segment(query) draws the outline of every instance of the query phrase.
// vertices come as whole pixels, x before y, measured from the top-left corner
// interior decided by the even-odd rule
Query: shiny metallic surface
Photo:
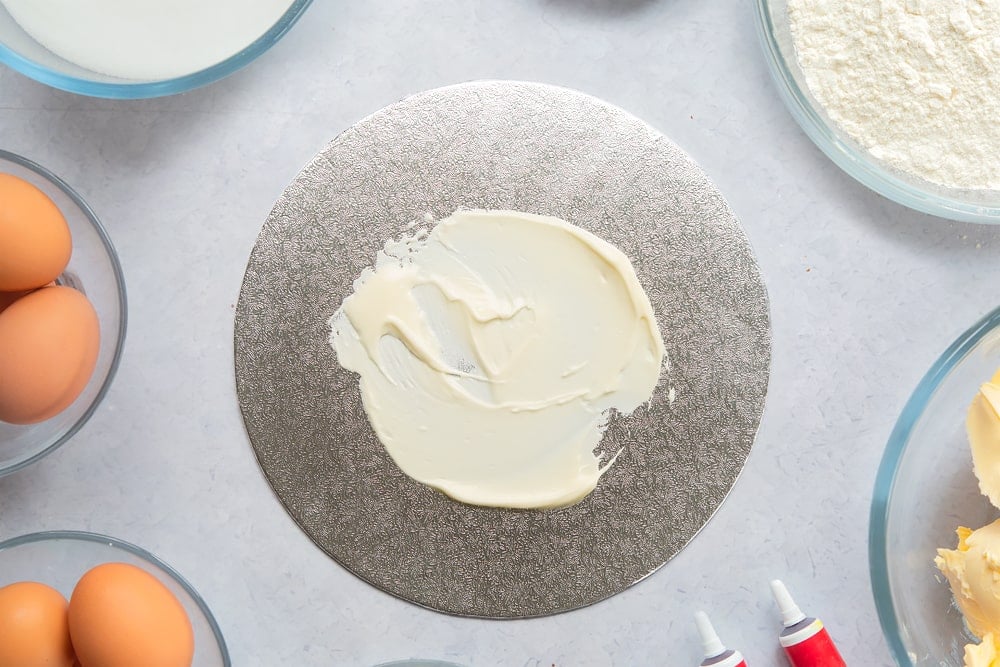
[[[522,618],[567,611],[611,597],[650,574],[677,554],[713,515],[737,479],[752,445],[763,408],[770,363],[770,327],[767,297],[753,254],[734,215],[707,176],[673,143],[628,113],[585,94],[541,84],[490,81],[465,84],[424,92],[379,111],[336,138],[304,169],[276,203],[250,257],[236,313],[235,360],[238,395],[249,438],[264,473],[290,515],[319,547],[364,581],[401,598],[445,613],[492,618]],[[561,217],[613,243],[629,256],[656,312],[671,363],[648,406],[611,423],[601,447],[606,451],[625,449],[591,495],[573,507],[551,511],[521,511],[463,505],[407,477],[391,461],[369,425],[360,400],[357,377],[341,368],[328,342],[328,320],[388,239],[402,237],[411,223],[444,217],[459,207],[518,210]]]

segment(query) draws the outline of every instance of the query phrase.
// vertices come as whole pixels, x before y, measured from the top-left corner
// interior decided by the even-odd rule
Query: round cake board
[[[675,556],[716,512],[742,470],[761,418],[770,365],[770,326],[766,291],[752,252],[734,214],[702,170],[670,140],[623,110],[582,93],[548,85],[491,81],[456,85],[415,95],[365,118],[325,147],[284,192],[263,227],[249,260],[235,316],[235,364],[238,398],[253,450],[278,499],[311,539],[342,566],[383,591],[434,610],[473,617],[524,618],[566,611],[606,599],[644,578]],[[362,406],[357,376],[341,368],[329,343],[329,320],[387,240],[405,237],[415,221],[444,218],[458,208],[510,209],[559,217],[590,231],[621,249],[631,260],[654,309],[670,361],[649,404],[625,418],[613,418],[602,442],[603,452],[623,451],[592,493],[577,505],[559,510],[527,511],[465,505],[411,479],[395,466],[373,432]]]

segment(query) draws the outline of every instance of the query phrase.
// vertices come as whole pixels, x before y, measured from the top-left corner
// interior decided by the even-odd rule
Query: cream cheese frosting
[[[460,211],[408,239],[389,242],[355,283],[354,291],[331,318],[331,343],[342,366],[359,374],[362,399],[369,421],[389,455],[406,474],[465,503],[512,508],[553,508],[575,504],[591,492],[618,452],[597,453],[611,409],[627,414],[650,399],[664,365],[665,351],[653,310],[628,258],[621,251],[591,233],[559,219],[516,211]]]
[[[1000,369],[989,382],[983,384],[969,408],[966,425],[973,461],[974,472],[978,480],[981,492],[986,495],[994,506],[1000,508]]]

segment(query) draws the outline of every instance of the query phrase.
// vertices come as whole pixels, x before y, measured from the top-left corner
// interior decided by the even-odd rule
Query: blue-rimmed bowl
[[[194,588],[175,570],[155,556],[136,546],[115,538],[93,533],[74,531],[53,531],[30,534],[0,542],[0,587],[22,581],[37,581],[59,590],[68,600],[79,578],[94,566],[109,562],[126,563],[140,568],[156,578],[172,592],[183,606],[192,624],[195,642],[195,653],[192,667],[229,667],[231,662],[226,643],[215,619],[205,602]]]
[[[892,431],[877,476],[870,516],[869,539],[870,573],[876,605],[887,642],[898,665],[963,665],[963,644],[977,640],[965,629],[962,617],[953,604],[950,588],[932,563],[938,547],[956,548],[955,527],[962,525],[976,529],[996,519],[999,513],[978,490],[965,429],[966,412],[980,385],[988,380],[1000,366],[1000,307],[963,333],[938,359],[917,386]]]
[[[125,80],[97,73],[71,63],[50,52],[24,31],[0,3],[0,62],[23,74],[51,87],[88,96],[121,99],[150,98],[177,94],[210,84],[239,70],[268,50],[284,36],[302,15],[313,0],[294,0],[282,17],[263,35],[236,54],[208,68],[186,76],[162,80],[144,81]]]
[[[73,250],[68,266],[56,282],[77,288],[87,296],[97,313],[100,329],[100,343],[95,369],[89,381],[75,401],[58,415],[37,424],[22,426],[0,422],[0,476],[17,471],[41,459],[65,443],[84,426],[97,409],[110,387],[123,353],[127,319],[127,305],[124,279],[119,259],[109,236],[92,209],[67,183],[48,170],[23,157],[0,149],[0,173],[11,174],[31,183],[47,194],[59,208],[66,220],[72,236]]]
[[[774,81],[782,98],[792,115],[808,136],[823,152],[849,175],[876,192],[910,208],[937,216],[978,223],[1000,223],[1000,191],[966,190],[945,187],[897,170],[878,160],[840,129],[829,117],[811,93],[797,59],[788,20],[786,0],[755,0],[756,22],[763,51]]]

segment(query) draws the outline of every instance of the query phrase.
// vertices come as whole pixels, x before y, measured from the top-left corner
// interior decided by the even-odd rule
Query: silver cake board
[[[441,612],[487,618],[525,618],[572,610],[617,594],[662,566],[684,547],[717,510],[738,477],[753,443],[763,407],[770,364],[770,325],[766,293],[753,254],[732,211],[701,169],[673,143],[630,114],[586,94],[547,85],[513,82],[476,82],[429,91],[393,104],[358,123],[323,149],[284,192],[266,221],[249,260],[235,317],[235,365],[239,402],[253,450],[278,499],[308,536],[343,567],[385,592]],[[328,321],[387,240],[405,235],[409,224],[428,215],[441,219],[459,208],[510,209],[560,217],[598,235],[627,253],[652,303],[671,363],[648,406],[611,423],[602,450],[625,449],[591,495],[575,506],[553,511],[523,511],[463,505],[407,477],[394,465],[371,429],[361,404],[357,376],[341,368],[328,342]]]

